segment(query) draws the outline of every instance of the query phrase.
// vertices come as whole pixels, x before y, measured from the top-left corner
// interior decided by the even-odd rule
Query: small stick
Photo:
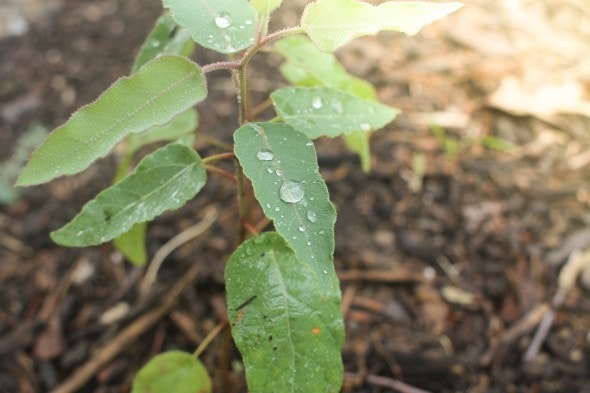
[[[144,333],[156,323],[164,316],[172,310],[178,298],[190,283],[192,283],[198,274],[201,268],[200,264],[194,264],[180,279],[160,306],[154,310],[149,312],[138,318],[132,323],[124,329],[107,344],[97,351],[94,356],[75,371],[72,376],[56,387],[51,393],[72,393],[79,389],[131,343]]]
[[[201,354],[213,340],[227,325],[227,321],[222,321],[210,332],[196,349],[193,354],[197,359]]]

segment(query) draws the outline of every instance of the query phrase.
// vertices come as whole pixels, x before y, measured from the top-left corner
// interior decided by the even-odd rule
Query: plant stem
[[[225,69],[239,69],[241,66],[241,62],[237,61],[220,61],[222,62],[218,62],[205,65],[201,67],[202,72],[205,73]]]
[[[202,164],[207,164],[215,161],[224,159],[228,158],[232,158],[236,155],[232,152],[226,152],[224,153],[216,154],[202,159]]]
[[[227,326],[228,322],[227,321],[223,321],[217,325],[213,330],[211,330],[201,343],[196,349],[193,354],[197,359],[201,354],[215,337]]]

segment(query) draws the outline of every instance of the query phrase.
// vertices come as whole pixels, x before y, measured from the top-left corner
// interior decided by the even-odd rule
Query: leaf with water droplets
[[[286,122],[312,139],[324,136],[335,137],[341,135],[345,135],[358,131],[368,131],[380,128],[394,119],[399,111],[371,100],[367,100],[332,88],[324,87],[305,88],[301,87],[287,87],[275,91],[270,95],[278,115]]]
[[[211,381],[207,371],[199,359],[196,358],[190,353],[175,350],[162,353],[157,355],[139,370],[133,381],[133,385],[131,393],[148,393],[163,392],[186,393],[210,393],[212,389]]]
[[[145,222],[168,210],[173,210],[182,206],[199,192],[206,180],[206,174],[200,158],[194,150],[179,144],[171,144],[157,150],[143,159],[132,174],[98,194],[96,198],[86,204],[78,215],[62,228],[51,233],[52,238],[57,244],[73,247],[80,247],[99,244],[113,239],[130,229],[136,223]]]
[[[423,27],[454,12],[464,5],[459,2],[436,3],[429,1],[388,1],[377,6],[354,0],[319,0],[307,5],[302,16],[301,25],[309,36],[319,49],[325,52],[332,52],[352,39],[363,35],[374,35],[381,31],[390,30],[399,31],[411,35],[415,34]]]
[[[255,393],[288,392],[315,393],[340,392],[343,368],[340,352],[345,337],[340,306],[340,292],[336,290],[326,294],[321,281],[326,279],[325,274],[318,275],[314,266],[299,259],[278,234],[271,231],[244,242],[229,259],[225,274],[229,317],[235,342],[242,355],[245,365],[249,391]]]
[[[136,72],[147,62],[165,54],[174,55],[190,56],[194,49],[194,43],[187,29],[178,26],[171,17],[169,13],[164,13],[156,22],[154,27],[148,35],[139,51],[132,68],[132,72]]]
[[[187,28],[196,42],[205,47],[223,53],[234,53],[242,50],[253,44],[256,32],[257,12],[247,0],[163,0],[163,6],[170,9],[172,17],[179,25]]]
[[[149,62],[136,73],[129,77],[118,80],[93,103],[80,109],[63,125],[55,130],[32,156],[20,175],[16,185],[25,186],[43,183],[60,176],[74,174],[84,170],[97,159],[104,156],[119,142],[129,134],[142,132],[154,126],[165,124],[177,115],[204,99],[207,95],[206,82],[201,69],[194,63],[188,59],[176,56],[166,55]]]
[[[238,129],[234,134],[235,152],[246,175],[252,182],[255,194],[266,216],[274,221],[275,229],[282,235],[301,261],[310,265],[317,276],[322,278],[319,285],[323,293],[331,293],[337,286],[333,263],[335,210],[329,199],[327,188],[319,173],[315,149],[308,138],[287,124],[279,123],[250,123]],[[273,151],[273,158],[268,161],[262,161],[257,158],[258,153],[263,150]],[[309,211],[313,211],[315,221],[308,218]]]

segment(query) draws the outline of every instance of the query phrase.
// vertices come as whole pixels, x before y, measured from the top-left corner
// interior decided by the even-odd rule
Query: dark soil
[[[590,171],[587,166],[573,170],[566,163],[569,142],[587,147],[588,119],[576,116],[562,117],[558,125],[530,116],[514,116],[485,105],[503,72],[512,72],[514,64],[493,69],[494,59],[479,60],[472,51],[452,40],[441,29],[433,28],[420,39],[388,34],[355,42],[338,54],[349,69],[375,83],[384,103],[402,108],[406,114],[372,137],[373,170],[366,174],[338,139],[318,142],[320,165],[338,212],[335,260],[342,287],[347,337],[343,355],[346,373],[344,392],[590,392],[590,278],[584,273],[572,285],[559,288],[558,279],[571,253],[590,247],[589,220]],[[52,244],[48,234],[70,220],[88,200],[110,183],[117,157],[108,157],[80,175],[24,190],[18,202],[0,209],[0,392],[45,392],[59,387],[70,378],[80,378],[85,364],[95,361],[99,350],[158,308],[195,264],[201,268],[172,308],[162,313],[150,327],[126,340],[115,359],[91,373],[77,392],[127,392],[136,371],[157,353],[172,349],[193,351],[209,332],[226,318],[223,272],[225,263],[237,243],[237,212],[234,183],[214,174],[198,197],[181,209],[158,218],[148,229],[149,256],[153,256],[170,238],[199,221],[212,208],[220,215],[208,232],[174,251],[164,262],[151,296],[141,302],[137,289],[144,270],[130,266],[109,244],[85,249],[65,249]],[[37,20],[23,36],[0,39],[0,162],[10,158],[17,139],[36,121],[52,128],[64,122],[73,110],[89,102],[131,67],[136,51],[162,9],[158,0],[66,0],[60,9]],[[222,71],[209,75],[210,96],[199,107],[202,132],[228,142],[237,124],[231,77]],[[227,328],[212,341],[201,357],[213,379],[215,392],[246,392],[244,374]],[[439,137],[412,113],[439,113],[451,107],[469,116],[466,125],[446,127],[447,139],[459,141],[457,156],[446,154]],[[283,83],[276,69],[277,59],[270,57],[270,67],[258,59],[253,65],[254,99],[260,100],[264,91]],[[486,148],[481,141],[466,137],[470,131],[512,142],[519,148],[511,153]],[[533,145],[546,130],[562,135],[561,143]],[[194,57],[201,64],[219,57],[203,50]],[[220,151],[199,141],[197,146],[203,157]],[[424,173],[417,170],[416,156],[426,161]],[[548,328],[546,336],[538,336],[539,325]]]

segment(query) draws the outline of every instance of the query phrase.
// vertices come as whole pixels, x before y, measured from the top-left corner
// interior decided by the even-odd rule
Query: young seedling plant
[[[164,12],[142,46],[129,75],[118,80],[92,103],[76,111],[66,123],[54,130],[31,157],[16,182],[20,186],[37,185],[65,175],[80,173],[124,140],[125,152],[112,185],[98,194],[68,224],[50,234],[57,244],[72,247],[84,247],[114,241],[114,245],[131,263],[146,264],[145,231],[147,223],[163,212],[180,208],[199,193],[218,160],[234,160],[242,242],[228,260],[225,272],[229,324],[236,344],[243,357],[249,392],[339,392],[343,377],[341,353],[344,337],[340,289],[333,262],[335,211],[320,173],[313,140],[322,137],[344,137],[347,145],[360,156],[364,170],[369,170],[369,134],[393,120],[399,111],[379,103],[373,86],[347,72],[332,53],[353,38],[389,29],[413,35],[425,25],[459,9],[461,2],[386,1],[377,6],[354,0],[317,0],[306,5],[299,25],[268,33],[270,15],[283,0],[163,0]],[[232,151],[202,158],[193,147],[198,118],[195,106],[207,97],[206,75],[217,70],[229,70],[235,82],[240,117]],[[139,371],[134,380],[132,392],[211,392],[211,383],[205,368],[192,353],[173,351],[158,355]],[[272,91],[270,98],[277,117],[264,123],[252,118],[247,67],[251,58],[264,48],[271,48],[285,59],[280,71],[291,86]],[[251,182],[255,199],[266,217],[273,222],[275,230],[258,234],[246,213],[249,209],[246,182]],[[188,59],[196,44],[227,55],[227,60],[201,66]],[[137,150],[155,142],[168,143],[144,157],[135,168],[131,167]]]

